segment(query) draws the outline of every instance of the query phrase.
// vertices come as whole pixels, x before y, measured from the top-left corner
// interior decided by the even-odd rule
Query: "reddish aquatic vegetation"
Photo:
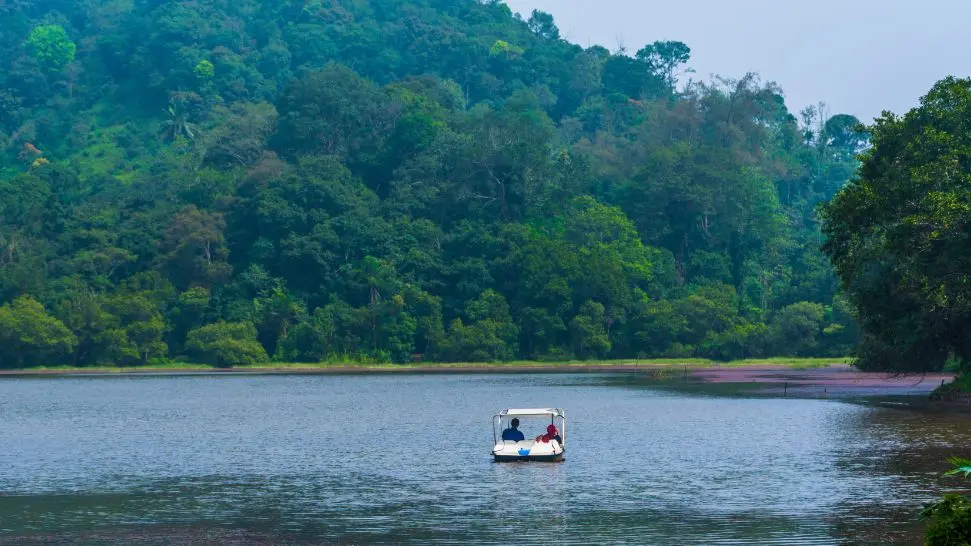
[[[858,395],[903,395],[928,394],[944,382],[952,381],[954,374],[946,373],[936,373],[913,375],[905,375],[860,371],[848,366],[833,366],[822,368],[797,370],[776,366],[753,366],[736,368],[712,368],[700,369],[692,372],[693,377],[712,383],[752,383],[772,385],[759,392],[788,392],[794,394],[805,394],[809,391],[829,396]]]

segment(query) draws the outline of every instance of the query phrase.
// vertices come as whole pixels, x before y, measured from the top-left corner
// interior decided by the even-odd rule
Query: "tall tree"
[[[971,370],[971,252],[967,243],[971,237],[971,79],[947,78],[937,83],[915,109],[900,117],[887,112],[870,128],[873,147],[864,153],[859,175],[824,208],[826,242],[824,249],[833,261],[847,295],[857,310],[865,336],[861,364],[867,368],[903,371],[939,371],[951,355],[959,358],[965,371]]]
[[[643,48],[636,53],[636,58],[647,65],[650,72],[661,79],[672,89],[676,86],[679,68],[690,60],[690,48],[684,43],[677,41],[657,41]]]
[[[40,65],[49,70],[58,71],[64,68],[74,60],[77,48],[68,35],[64,28],[58,25],[40,25],[33,29],[25,43],[26,49],[37,61]]]

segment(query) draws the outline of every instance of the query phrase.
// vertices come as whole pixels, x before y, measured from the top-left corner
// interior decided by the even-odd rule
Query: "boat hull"
[[[498,455],[494,454],[494,458],[495,462],[503,463],[514,462],[548,462],[546,463],[561,462],[564,460],[564,456],[563,452],[558,454],[546,455],[528,455],[524,456],[514,455]]]
[[[508,441],[496,445],[492,451],[495,462],[562,462],[565,451],[556,439],[549,442],[539,442],[532,440],[524,440],[516,442]]]

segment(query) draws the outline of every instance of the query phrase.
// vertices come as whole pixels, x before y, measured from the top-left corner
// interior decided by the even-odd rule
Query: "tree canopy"
[[[634,54],[572,44],[562,38],[551,15],[537,11],[523,19],[497,0],[316,0],[293,3],[264,0],[141,2],[51,0],[0,11],[0,123],[0,301],[20,348],[0,363],[142,364],[161,358],[184,358],[228,365],[266,360],[491,360],[699,356],[723,359],[777,355],[846,355],[856,342],[855,324],[823,253],[817,208],[850,179],[867,139],[854,131],[855,118],[812,107],[799,118],[787,110],[781,89],[753,74],[700,81],[690,78],[690,47],[674,40],[646,44]]]
[[[825,207],[826,252],[832,259],[847,295],[857,309],[864,335],[860,363],[867,368],[901,371],[939,371],[950,358],[957,359],[966,372],[971,364],[971,247],[967,244],[971,235],[971,79],[947,78],[937,83],[916,108],[901,117],[886,112],[870,129],[873,146],[863,154],[860,174]]]
[[[36,26],[30,33],[24,45],[26,50],[37,62],[41,66],[50,70],[60,70],[75,59],[77,47],[70,39],[64,28],[58,25],[49,24]]]

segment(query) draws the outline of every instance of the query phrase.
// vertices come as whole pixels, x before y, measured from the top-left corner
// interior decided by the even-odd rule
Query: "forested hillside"
[[[89,0],[17,0],[0,5],[0,324],[0,368],[44,364],[141,364],[171,357],[229,365],[268,360],[438,361],[696,356],[720,359],[776,355],[844,355],[856,344],[857,332],[828,261],[821,253],[816,207],[851,178],[862,145],[855,118],[810,108],[796,115],[786,110],[780,89],[752,75],[685,84],[691,51],[680,42],[658,42],[633,52],[581,47],[562,40],[551,16],[538,12],[524,22],[499,1],[447,0]]]

